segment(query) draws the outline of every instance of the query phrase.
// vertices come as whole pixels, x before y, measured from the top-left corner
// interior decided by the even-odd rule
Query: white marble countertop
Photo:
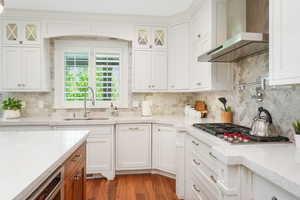
[[[82,144],[86,139],[88,135],[88,131],[27,131],[23,132],[0,132],[0,156],[2,161],[0,167],[0,186],[1,190],[0,195],[0,199],[6,200],[17,199],[24,199],[29,195],[50,175]]]

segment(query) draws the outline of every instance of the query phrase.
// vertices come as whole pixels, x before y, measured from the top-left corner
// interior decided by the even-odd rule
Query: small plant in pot
[[[3,101],[2,104],[2,108],[4,111],[3,119],[13,119],[20,118],[21,114],[22,105],[22,101],[16,98],[13,98],[9,97],[9,98]]]
[[[295,137],[294,135],[296,145],[299,149],[300,147],[300,121],[297,121],[293,123],[293,127],[295,131]]]
[[[227,107],[227,102],[226,98],[222,97],[218,99],[223,105],[222,113],[221,114],[221,118],[224,123],[233,123],[233,112],[232,107],[228,106]]]

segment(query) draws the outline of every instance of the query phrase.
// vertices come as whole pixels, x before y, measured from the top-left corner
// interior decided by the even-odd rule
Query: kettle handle
[[[261,113],[265,113],[268,119],[270,124],[274,123],[273,122],[270,112],[262,107],[259,107],[258,111],[259,109],[259,116],[261,116]]]

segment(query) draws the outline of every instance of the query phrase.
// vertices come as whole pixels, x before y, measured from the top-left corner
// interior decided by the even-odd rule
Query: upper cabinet
[[[134,43],[135,44],[133,68],[133,92],[145,92],[166,91],[168,86],[167,85],[168,62],[167,41],[167,28],[162,27],[136,26],[136,37]]]
[[[190,57],[191,61],[190,66],[190,89],[193,91],[222,90],[232,89],[232,72],[230,64],[215,64],[202,62],[198,62],[198,56],[206,52],[220,44],[223,43],[226,38],[226,2],[223,0],[203,0],[196,13],[192,17],[191,22],[190,43],[191,53]]]
[[[189,88],[189,31],[189,27],[190,29],[189,23],[182,23],[174,25],[169,28],[169,37],[168,60],[168,90],[176,91],[177,90],[188,90]]]
[[[299,24],[298,20],[300,7],[300,1],[286,0],[271,0],[270,3],[270,58],[270,84],[273,85],[300,84],[300,70],[298,57],[299,57],[298,49],[300,44],[300,28],[295,24]]]
[[[135,45],[136,49],[166,49],[167,47],[167,28],[165,27],[157,27],[141,26],[137,26],[136,29]]]
[[[38,22],[34,22],[14,21],[4,21],[2,30],[4,30],[3,37],[3,44],[6,45],[36,45],[40,43],[40,23]]]
[[[48,41],[41,40],[40,22],[12,20],[3,20],[1,32],[2,40],[0,50],[0,55],[1,59],[0,66],[0,91],[19,92],[44,92],[49,91],[49,69],[47,68],[48,64]]]

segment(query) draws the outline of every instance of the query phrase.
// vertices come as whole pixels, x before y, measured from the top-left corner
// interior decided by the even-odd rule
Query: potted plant
[[[297,147],[300,148],[300,121],[296,121],[293,123],[293,127],[295,131],[295,136],[294,134],[295,142]]]
[[[9,98],[3,101],[2,104],[2,108],[4,111],[4,116],[3,114],[4,119],[15,119],[20,117],[21,116],[22,102],[22,101],[16,98],[13,98],[9,97]]]
[[[227,102],[226,98],[222,97],[220,99],[219,97],[219,101],[223,104],[224,109],[223,107],[221,114],[221,118],[224,123],[233,123],[233,112],[232,107],[228,106],[227,107]]]

